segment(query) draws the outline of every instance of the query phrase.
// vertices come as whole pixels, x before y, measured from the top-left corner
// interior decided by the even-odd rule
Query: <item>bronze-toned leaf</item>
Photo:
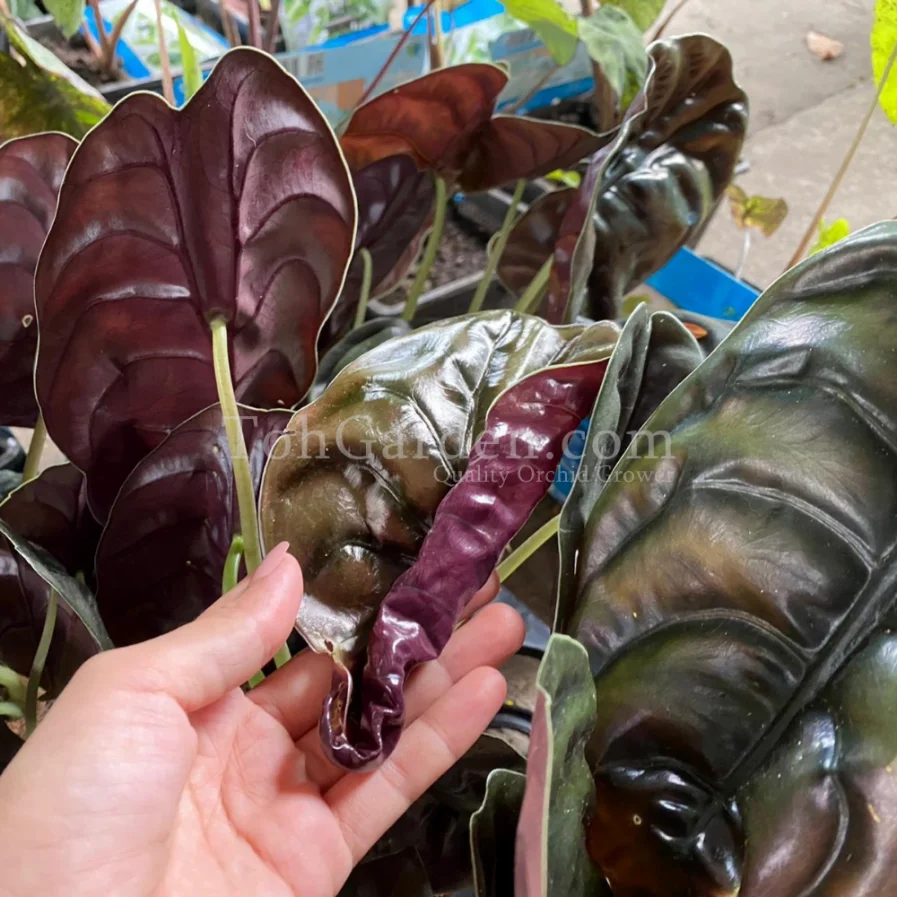
[[[354,171],[395,154],[409,154],[419,167],[434,170],[450,184],[469,192],[485,190],[523,177],[532,178],[573,164],[593,152],[604,142],[595,134],[581,127],[512,116],[493,116],[495,104],[509,77],[504,69],[488,64],[468,63],[439,69],[377,97],[355,110],[340,143]]]
[[[789,894],[872,894],[842,883],[879,873],[854,871],[852,851],[825,847],[822,827],[811,855],[788,846],[789,813],[804,812],[779,800],[776,820],[766,804],[761,829],[748,829],[747,791],[780,748],[784,732],[827,688],[845,661],[894,619],[894,541],[897,536],[897,305],[893,284],[897,269],[897,222],[887,222],[868,228],[794,268],[765,292],[717,350],[663,402],[632,442],[591,510],[577,568],[575,606],[563,629],[586,645],[596,674],[598,720],[587,752],[598,787],[598,810],[589,835],[592,852],[617,894],[713,895],[727,893],[766,897],[772,890],[746,891],[746,876],[773,859],[751,859],[760,834],[780,831],[782,849],[774,869]],[[868,811],[851,796],[822,812],[826,832],[868,826]],[[790,757],[794,776],[819,760],[815,741]],[[889,780],[871,802],[882,819],[896,814]],[[863,701],[850,710],[851,724],[861,720]],[[834,866],[816,862],[827,849]],[[830,754],[827,769],[838,770],[838,759]],[[875,737],[857,750],[872,751]]]

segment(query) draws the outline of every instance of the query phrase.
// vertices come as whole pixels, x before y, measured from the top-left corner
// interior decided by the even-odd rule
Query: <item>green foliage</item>
[[[178,40],[183,71],[184,93],[184,98],[187,102],[197,91],[202,83],[202,74],[197,55],[181,22],[179,17],[176,18],[178,33]]]
[[[61,62],[55,55],[28,36],[14,20],[3,18],[2,23],[8,34],[10,45],[21,61],[8,54],[0,54],[0,80],[4,84],[0,95],[0,141],[49,130],[59,131],[80,139],[89,129],[103,118],[111,107],[97,92]]]
[[[582,178],[579,172],[575,171],[558,169],[546,175],[546,179],[570,188],[579,188]]]
[[[809,251],[809,255],[812,255],[835,244],[841,240],[845,239],[850,233],[849,223],[843,218],[839,218],[828,224],[824,219],[819,222],[818,229],[819,231],[817,239]]]
[[[641,31],[645,32],[654,23],[664,6],[667,0],[604,0],[602,6],[615,6],[626,12]]]
[[[84,18],[85,4],[84,0],[46,0],[45,4],[47,9],[64,35],[69,38],[77,32]]]
[[[577,19],[567,13],[557,0],[502,0],[508,13],[526,24],[534,30],[545,44],[558,66],[565,66],[571,62],[576,51],[578,40]]]
[[[621,109],[626,109],[644,83],[647,74],[648,58],[643,43],[641,31],[633,20],[624,9],[611,5],[603,5],[589,18],[579,20],[578,26],[579,35],[592,59],[600,65],[605,77],[619,98]]]
[[[771,236],[778,228],[784,220],[788,212],[788,206],[784,198],[772,198],[759,195],[749,195],[741,188],[733,184],[727,188],[727,196],[729,200],[731,213],[738,227],[742,229],[750,228],[759,230],[767,237]]]
[[[897,0],[875,0],[875,17],[870,39],[871,44],[873,73],[876,83],[880,83],[897,44]],[[890,77],[880,96],[880,105],[892,123],[897,124],[897,79]]]

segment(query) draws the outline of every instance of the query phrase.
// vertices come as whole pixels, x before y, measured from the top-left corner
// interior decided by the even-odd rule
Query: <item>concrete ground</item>
[[[752,121],[742,155],[751,168],[737,180],[747,192],[786,199],[789,215],[773,237],[754,236],[744,276],[759,287],[766,286],[780,274],[790,259],[841,161],[874,94],[871,73],[869,41],[874,0],[691,0],[676,16],[666,34],[703,31],[726,43],[733,55],[736,77],[750,99]],[[897,189],[893,188],[897,151],[897,130],[880,110],[876,110],[861,146],[825,217],[846,217],[853,231],[881,219],[897,217]],[[709,227],[698,250],[734,269],[742,249],[742,236],[723,207]],[[842,56],[823,63],[807,50],[806,34],[811,29],[843,42]]]

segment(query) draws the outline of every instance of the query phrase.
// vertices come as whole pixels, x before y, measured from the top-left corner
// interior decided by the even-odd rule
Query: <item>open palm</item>
[[[278,546],[258,570],[193,623],[163,637],[96,657],[81,669],[0,780],[0,893],[3,897],[201,895],[252,897],[334,896],[364,853],[425,789],[471,746],[500,706],[505,692],[504,679],[493,669],[520,646],[524,625],[512,609],[499,605],[488,606],[458,630],[440,659],[417,670],[407,690],[409,724],[395,752],[376,772],[347,775],[324,759],[317,735],[317,717],[330,683],[331,661],[305,651],[247,695],[238,687],[271,657],[290,631],[302,592],[299,565]],[[472,611],[495,596],[494,582],[476,597]]]

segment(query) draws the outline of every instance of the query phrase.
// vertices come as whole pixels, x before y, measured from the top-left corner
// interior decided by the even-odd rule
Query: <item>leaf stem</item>
[[[220,316],[211,321],[213,360],[217,389],[230,451],[238,503],[241,532],[244,544],[244,555],[247,572],[251,574],[261,564],[261,551],[254,490],[242,425],[236,400],[231,375],[226,321]]]
[[[4,665],[0,664],[0,685],[5,691],[10,701],[20,706],[24,706],[26,697],[26,682],[21,676],[9,667]]]
[[[418,24],[437,0],[427,0],[427,2],[403,34],[377,74],[371,82],[354,108],[362,105],[369,100],[392,64]]]
[[[7,719],[18,720],[23,718],[23,710],[19,705],[13,702],[0,702],[0,719],[6,718]]]
[[[175,106],[175,101],[172,76],[167,44],[164,29],[161,4],[161,0],[154,0],[155,4],[156,20],[162,77],[163,96],[170,105]]]
[[[139,0],[131,0],[131,2],[122,12],[112,29],[108,42],[104,48],[103,68],[108,72],[113,68],[116,55],[117,46],[124,28],[126,24],[136,7]]]
[[[515,311],[523,313],[532,313],[534,309],[537,309],[545,294],[550,276],[553,260],[553,256],[549,256],[527,287],[515,306]]]
[[[508,241],[513,225],[516,220],[519,206],[526,183],[526,179],[518,179],[513,195],[502,224],[501,228],[497,234],[491,251],[488,256],[487,265],[470,305],[468,313],[480,312],[499,261]]]
[[[738,263],[733,276],[738,281],[742,280],[743,273],[744,269],[751,245],[751,229],[745,226],[742,250]]]
[[[798,246],[785,269],[788,270],[800,261],[817,230],[819,224],[841,183],[852,160],[857,151],[871,119],[878,105],[879,101],[897,57],[897,42],[895,42],[878,87],[842,162]]]
[[[261,13],[259,0],[248,0],[248,12],[249,26],[248,33],[250,46],[257,49],[263,50],[261,30]]]
[[[222,580],[221,591],[222,595],[226,594],[238,584],[240,565],[243,559],[244,549],[244,542],[242,534],[238,533],[233,535],[230,547],[226,558],[222,575]]]
[[[437,248],[441,238],[446,215],[447,193],[445,180],[441,176],[435,175],[436,196],[433,227],[428,237],[425,253],[407,297],[405,306],[402,316],[405,321],[412,321],[416,312],[418,301],[423,291],[425,283],[436,257]]]
[[[520,545],[503,561],[498,566],[499,581],[504,582],[527,560],[544,544],[558,532],[561,514],[558,514],[544,524]]]
[[[353,330],[359,327],[364,323],[371,288],[372,274],[372,260],[371,255],[368,249],[361,247],[359,253],[363,263],[363,275],[360,295],[353,326]]]
[[[31,441],[27,453],[23,473],[22,483],[25,483],[33,479],[38,475],[43,452],[47,439],[47,429],[42,414],[40,414],[34,428]]]
[[[26,738],[32,734],[37,724],[37,704],[40,683],[55,629],[58,599],[56,591],[51,589],[43,628],[33,661],[26,689],[26,695],[24,711]]]
[[[271,7],[269,13],[267,27],[267,33],[265,43],[265,48],[268,53],[273,55],[276,50],[279,27],[280,8],[281,4],[280,0],[271,0]]]

